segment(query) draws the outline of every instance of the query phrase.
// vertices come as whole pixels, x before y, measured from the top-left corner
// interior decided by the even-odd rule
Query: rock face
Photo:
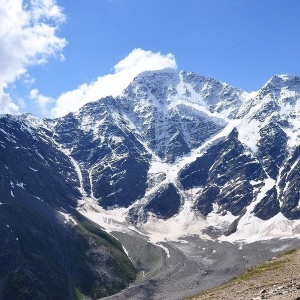
[[[196,200],[196,207],[202,214],[206,215],[213,211],[213,203],[215,203],[223,210],[229,211],[234,215],[240,215],[252,201],[254,197],[254,188],[250,181],[257,181],[266,178],[261,164],[251,156],[246,154],[244,146],[238,141],[238,132],[234,129],[225,140],[212,147],[209,151],[189,165],[183,170],[180,176],[182,185],[186,188],[191,188],[195,186],[201,186],[203,190]]]
[[[180,195],[173,184],[168,184],[159,194],[155,195],[145,207],[145,212],[151,212],[158,216],[158,217],[163,218],[165,219],[170,217],[179,212],[180,204]]]
[[[48,214],[56,215],[70,223],[75,216],[74,209],[90,200],[107,210],[125,207],[128,220],[134,223],[145,223],[150,216],[166,220],[186,210],[206,217],[231,215],[235,220],[227,232],[234,232],[244,216],[253,216],[265,221],[280,214],[289,219],[300,219],[299,195],[300,187],[299,173],[300,167],[300,77],[288,75],[273,76],[259,91],[250,94],[219,81],[192,73],[180,72],[171,68],[159,71],[145,72],[136,77],[123,94],[116,98],[108,97],[86,105],[77,112],[55,120],[44,120],[28,116],[0,116],[0,203],[0,216],[8,215],[24,206],[28,212],[31,206]],[[128,273],[115,287],[122,287],[133,278],[131,266],[127,259]],[[110,240],[119,255],[123,255],[116,242]],[[34,237],[37,224],[33,224],[30,235]],[[113,277],[107,276],[105,280],[110,283]],[[91,292],[78,288],[85,294]],[[37,220],[27,212],[30,219]],[[58,223],[64,228],[64,222]]]
[[[22,168],[20,179],[32,176],[43,185],[48,184],[47,193],[55,191],[51,198],[52,203],[56,201],[56,189],[75,208],[80,197],[90,197],[105,209],[131,206],[130,211],[140,211],[140,220],[145,220],[145,211],[167,219],[178,212],[187,199],[188,190],[199,189],[192,206],[205,216],[215,210],[221,213],[229,212],[235,216],[243,214],[251,203],[256,203],[252,210],[257,217],[266,220],[281,212],[290,219],[299,219],[299,213],[299,111],[300,77],[288,75],[273,76],[258,92],[250,94],[224,83],[192,73],[180,72],[169,68],[161,71],[145,72],[136,77],[120,97],[115,98],[109,97],[86,105],[76,113],[54,120],[40,120],[27,116],[17,118],[6,116],[1,117],[3,164],[12,154],[12,147],[18,147],[34,169],[47,162],[51,171],[44,174]],[[19,128],[18,145],[8,145],[7,126],[24,126]],[[35,186],[31,192],[42,197],[46,189]],[[164,196],[171,187],[173,202]],[[166,206],[172,206],[168,210],[166,215]],[[5,194],[11,193],[7,187]]]

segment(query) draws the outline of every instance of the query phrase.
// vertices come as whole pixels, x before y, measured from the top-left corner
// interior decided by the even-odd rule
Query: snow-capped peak
[[[256,218],[271,218],[280,212],[287,218],[300,218],[299,199],[294,200],[292,190],[298,187],[296,182],[298,163],[297,150],[300,143],[300,78],[292,75],[276,75],[271,79],[257,92],[249,93],[217,80],[190,72],[180,71],[173,69],[144,72],[135,78],[120,97],[107,97],[86,105],[77,112],[52,121],[39,119],[29,115],[19,116],[14,119],[23,132],[24,127],[33,137],[56,148],[70,164],[78,178],[71,178],[81,195],[80,204],[86,202],[110,210],[123,207],[125,217],[136,222],[144,222],[157,219],[163,220],[173,218],[178,219],[192,211],[208,218],[208,226],[211,218],[224,221],[222,229],[241,215],[243,211],[247,211],[250,220],[254,214]],[[10,129],[3,119],[2,125],[3,141],[0,145],[5,150],[7,140],[14,140],[7,133]],[[197,223],[202,217],[190,219]],[[13,149],[19,150],[19,145],[13,145]],[[265,183],[272,182],[272,186]]]
[[[260,96],[263,97],[268,94],[272,94],[274,96],[278,98],[282,89],[285,90],[289,90],[295,92],[300,92],[300,78],[299,76],[284,74],[280,74],[282,75],[276,75],[266,82],[260,90],[259,93]]]

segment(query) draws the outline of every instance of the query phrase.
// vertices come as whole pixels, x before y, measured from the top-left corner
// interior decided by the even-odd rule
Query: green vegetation
[[[74,292],[76,300],[83,300],[85,297],[80,291],[77,287],[76,289],[75,287]]]
[[[241,281],[246,281],[255,277],[267,271],[275,270],[278,269],[283,268],[286,263],[290,262],[290,259],[285,259],[283,260],[277,260],[265,263],[256,267],[250,269],[241,275],[232,279],[233,280],[228,283],[234,283],[234,284]]]
[[[81,300],[87,296],[93,299],[111,295],[127,287],[136,277],[136,272],[133,265],[124,252],[121,244],[94,224],[75,211],[74,216],[78,225],[65,223],[59,214],[52,208],[41,202],[35,203],[30,199],[16,199],[10,206],[0,207],[0,237],[1,241],[0,248],[0,284],[2,288],[0,297],[2,300],[49,299],[68,299]]]

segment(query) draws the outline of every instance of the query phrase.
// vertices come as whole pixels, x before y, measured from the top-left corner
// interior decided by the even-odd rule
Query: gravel
[[[131,235],[114,231],[113,235],[123,244],[139,273],[136,282],[122,292],[103,299],[126,300],[141,300],[145,299],[150,300],[178,300],[198,293],[220,285],[239,275],[249,268],[274,257],[285,251],[293,249],[300,248],[300,241],[297,239],[275,239],[247,244],[220,242],[212,240],[203,240],[196,236],[188,236],[177,242],[164,242],[160,244],[169,250],[168,253],[161,247],[149,243],[144,236],[136,234]]]
[[[282,256],[274,258],[266,263],[246,273],[242,278],[240,277],[224,285],[203,293],[200,295],[189,298],[189,300],[212,300],[216,299],[233,300],[239,299],[240,300],[259,300],[263,299],[276,300],[300,300],[300,276],[299,272],[300,264],[300,249],[286,254]]]

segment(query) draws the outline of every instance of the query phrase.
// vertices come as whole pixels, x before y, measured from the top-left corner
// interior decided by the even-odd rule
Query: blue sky
[[[262,1],[246,0],[64,0],[13,0],[23,4],[23,12],[31,13],[31,23],[24,23],[20,25],[21,30],[32,29],[31,42],[33,46],[18,50],[18,46],[12,48],[7,60],[20,61],[18,66],[5,77],[1,78],[3,90],[0,94],[0,114],[8,112],[15,113],[29,111],[36,115],[45,116],[58,116],[66,113],[74,100],[74,108],[90,100],[81,101],[79,97],[94,98],[98,90],[101,97],[101,84],[95,85],[98,79],[110,74],[121,73],[114,67],[131,53],[132,57],[126,61],[126,67],[122,67],[123,77],[119,74],[119,79],[114,79],[113,85],[117,85],[116,81],[125,77],[125,72],[132,62],[140,64],[144,58],[149,60],[143,67],[132,70],[129,77],[150,65],[161,67],[176,63],[178,69],[195,72],[212,77],[249,91],[256,90],[275,74],[282,73],[290,73],[300,75],[300,17],[300,0],[266,0]],[[33,24],[44,23],[54,30],[46,32],[48,40],[37,50],[35,44],[37,31],[33,29]],[[0,33],[0,55],[7,53],[2,49],[6,38]],[[3,10],[8,9],[18,11],[17,7],[8,7],[9,0],[3,0]],[[158,52],[161,56],[161,61],[157,56],[154,65],[151,59]],[[94,84],[94,90],[92,94],[86,91]],[[39,56],[43,56],[43,62],[37,60]],[[21,40],[23,36],[18,33],[17,37]],[[26,59],[22,58],[22,53],[26,53]],[[137,63],[134,56],[140,57]],[[144,49],[137,52],[133,49]],[[7,42],[15,41],[15,37]],[[28,57],[33,61],[28,63]]]

